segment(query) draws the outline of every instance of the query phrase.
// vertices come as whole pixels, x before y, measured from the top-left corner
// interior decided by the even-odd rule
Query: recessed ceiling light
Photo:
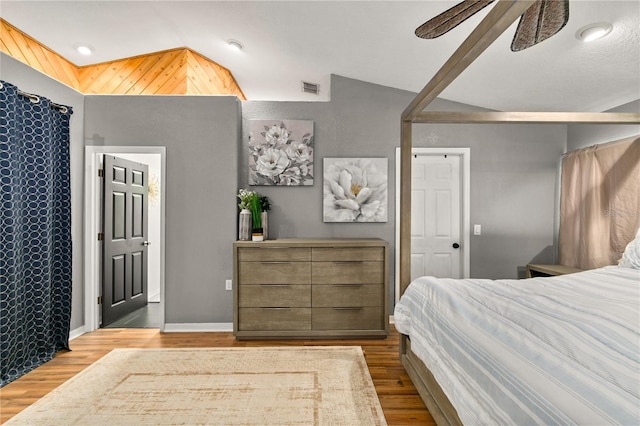
[[[579,29],[576,33],[576,38],[583,41],[587,42],[596,40],[602,38],[611,32],[613,26],[609,23],[601,22],[587,25]]]
[[[243,50],[244,47],[241,42],[238,41],[233,39],[231,39],[226,42],[231,49],[239,52],[239,51]]]
[[[92,54],[94,49],[90,46],[86,44],[75,44],[74,47],[80,54],[87,56]]]

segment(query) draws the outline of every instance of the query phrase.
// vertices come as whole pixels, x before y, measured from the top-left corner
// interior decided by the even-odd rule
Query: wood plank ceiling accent
[[[141,95],[168,94],[186,94],[186,54],[184,49],[176,49],[91,65],[79,67],[80,91],[86,94],[118,94]]]
[[[85,94],[169,95],[235,95],[242,100],[247,99],[229,70],[188,48],[179,48],[96,64],[79,67],[68,61],[55,52],[0,18],[1,41],[0,50],[7,54]]]
[[[246,100],[245,96],[229,70],[211,61],[193,50],[187,49],[187,94],[195,95],[196,94],[209,94],[218,88],[224,88],[224,94],[236,95],[240,100]]]
[[[72,63],[62,57],[55,52],[21,31],[4,20],[0,17],[0,51],[5,53],[24,63],[77,90],[79,89],[78,68]]]

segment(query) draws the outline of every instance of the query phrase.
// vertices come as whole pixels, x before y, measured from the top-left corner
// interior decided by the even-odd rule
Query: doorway
[[[149,197],[149,248],[148,289],[148,308],[132,314],[115,322],[110,326],[131,327],[138,327],[150,324],[155,328],[164,331],[165,249],[165,189],[166,147],[86,146],[85,151],[85,188],[84,277],[85,332],[96,330],[101,324],[101,311],[98,298],[101,294],[102,265],[102,244],[97,237],[102,228],[102,179],[98,177],[98,170],[102,168],[102,161],[105,154],[110,154],[133,161],[149,165],[149,173],[152,190],[158,193]]]
[[[426,275],[441,277],[462,278],[469,278],[470,214],[470,148],[412,148],[412,213],[411,236],[411,279]],[[396,151],[396,206],[395,297],[397,303],[400,296],[399,266],[400,260],[399,246],[400,212],[400,147]]]

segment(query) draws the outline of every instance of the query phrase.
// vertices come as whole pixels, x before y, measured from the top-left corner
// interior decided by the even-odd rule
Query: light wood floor
[[[389,425],[436,425],[399,361],[398,351],[399,335],[392,327],[389,339],[367,340],[282,340],[260,341],[236,341],[231,333],[161,333],[156,329],[102,329],[81,336],[71,341],[71,352],[61,352],[54,359],[6,386],[0,390],[1,407],[0,421],[4,422],[115,348],[152,347],[215,347],[325,345],[358,345],[362,347],[386,418]]]

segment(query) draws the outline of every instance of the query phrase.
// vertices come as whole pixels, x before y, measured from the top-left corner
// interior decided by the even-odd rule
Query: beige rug
[[[386,425],[385,419],[362,352],[360,347],[337,347],[286,347],[199,349],[116,349],[63,384],[10,420],[7,424],[52,425],[64,424],[91,425],[162,424],[269,425]]]

